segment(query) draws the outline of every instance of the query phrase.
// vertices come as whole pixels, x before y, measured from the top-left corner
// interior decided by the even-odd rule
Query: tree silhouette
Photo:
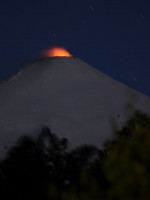
[[[52,134],[49,128],[45,127],[42,130],[37,140],[31,138],[26,136],[21,137],[17,142],[16,145],[11,148],[5,160],[0,163],[0,194],[2,200],[6,200],[12,198],[17,199],[35,199],[39,200],[56,199],[63,199],[63,197],[66,192],[72,196],[72,189],[76,188],[78,194],[81,194],[84,187],[84,193],[88,187],[89,188],[88,182],[83,181],[83,177],[88,176],[88,170],[90,173],[90,165],[98,156],[98,151],[96,147],[90,146],[85,145],[72,150],[68,148],[68,140],[65,138],[59,139],[56,135]]]
[[[77,147],[73,149],[69,148],[69,144],[67,138],[59,138],[48,129],[50,128],[44,127],[36,140],[26,136],[22,137],[17,141],[16,145],[11,148],[5,160],[0,162],[0,196],[1,200],[7,200],[13,198],[17,200],[29,200],[33,199],[40,200],[68,200],[72,199],[77,200],[94,200],[98,199],[133,200],[150,199],[149,184],[150,186],[150,146],[150,117],[138,111],[136,111],[133,117],[127,121],[126,125],[121,130],[117,132],[115,140],[107,140],[105,143],[104,148],[100,150],[92,145],[85,145]]]
[[[44,158],[40,151],[39,150],[35,141],[28,137],[24,136],[24,137],[20,138],[17,143],[16,146],[12,147],[8,154],[7,158],[1,163],[1,199],[8,199],[13,198],[18,200],[19,199],[43,199],[43,198],[45,194],[45,188],[48,182],[47,178],[48,172],[47,167],[46,169]]]
[[[107,153],[103,161],[103,167],[106,178],[110,184],[108,190],[107,195],[108,193],[107,199],[120,199],[124,200],[129,199],[135,200],[133,199],[150,199],[149,184],[150,186],[150,145],[149,147],[150,141],[150,117],[138,111],[136,111],[133,117],[129,120],[125,126],[121,131],[117,133],[118,137],[115,141],[108,141],[105,146],[105,150]]]

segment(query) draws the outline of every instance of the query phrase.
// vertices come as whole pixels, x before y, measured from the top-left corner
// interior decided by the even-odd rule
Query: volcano
[[[0,137],[0,155],[3,155],[7,150],[16,140],[19,136],[26,134],[36,136],[40,132],[42,127],[45,126],[50,127],[51,131],[60,137],[65,137],[69,139],[71,148],[83,144],[91,144],[102,147],[104,141],[112,137],[114,128],[120,128],[133,113],[135,109],[141,110],[147,112],[150,105],[150,98],[124,85],[92,67],[83,61],[76,57],[52,57],[39,60],[28,65],[18,73],[0,85],[0,126],[1,130]]]

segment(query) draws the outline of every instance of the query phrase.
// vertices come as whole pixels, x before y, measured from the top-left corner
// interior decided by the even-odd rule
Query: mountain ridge
[[[150,107],[150,98],[134,90],[115,80],[94,68],[83,61],[76,57],[56,57],[52,58],[46,58],[28,65],[16,75],[4,84],[0,84],[0,125],[3,134],[0,134],[0,150],[1,152],[4,146],[9,146],[13,141],[24,133],[36,135],[42,126],[46,126],[51,127],[52,131],[62,137],[67,137],[71,143],[72,146],[83,144],[92,144],[102,146],[103,142],[112,135],[112,127],[115,120],[119,125],[119,127],[123,125],[134,109],[140,109],[145,112],[147,112],[147,108]],[[127,103],[131,107],[127,110]]]
[[[108,79],[112,79],[116,82],[120,84],[124,87],[124,86],[139,93],[140,94],[141,94],[149,98],[150,96],[147,95],[137,90],[136,90],[133,88],[121,82],[120,81],[113,78],[109,75],[104,73],[97,69],[93,67],[92,67],[84,61],[83,61],[77,57],[73,56],[74,57],[64,57],[66,56],[62,57],[57,56],[55,57],[42,58],[38,60],[36,60],[34,61],[22,68],[17,72],[13,75],[8,78],[0,83],[0,88],[5,84],[11,80],[12,80],[18,77],[18,75],[27,70],[31,68],[31,65],[37,64],[36,65],[41,63],[44,62],[48,61],[48,62],[50,61],[52,63],[56,61],[54,60],[61,60],[63,59],[70,60],[74,59],[79,60],[86,64],[87,65],[95,71],[98,76],[98,73],[101,77],[101,75]],[[34,67],[36,67],[35,65]]]

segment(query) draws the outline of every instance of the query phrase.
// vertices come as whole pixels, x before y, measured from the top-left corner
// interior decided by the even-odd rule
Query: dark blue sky
[[[150,95],[150,24],[150,0],[62,0],[21,0],[0,0],[0,55],[1,60],[0,69],[0,81],[2,81],[18,71],[21,68],[32,61],[39,58],[42,51],[53,46],[61,46],[67,49],[72,54],[80,58],[103,72],[124,83],[148,95]]]

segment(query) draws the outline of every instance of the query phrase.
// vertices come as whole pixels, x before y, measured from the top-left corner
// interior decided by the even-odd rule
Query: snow
[[[138,109],[146,112],[150,106],[150,98],[124,85],[92,67],[78,58],[74,57],[55,57],[53,58],[45,58],[30,64],[23,69],[17,74],[1,84],[0,87],[0,125],[1,129],[0,140],[0,155],[2,158],[7,150],[5,147],[9,147],[15,142],[17,138],[24,134],[35,136],[40,133],[42,126],[49,126],[54,134],[55,133],[60,137],[66,137],[69,139],[71,148],[82,144],[93,144],[102,147],[104,141],[108,138],[112,137],[112,131],[116,126],[121,127],[125,122],[128,117],[132,114],[134,109]]]

